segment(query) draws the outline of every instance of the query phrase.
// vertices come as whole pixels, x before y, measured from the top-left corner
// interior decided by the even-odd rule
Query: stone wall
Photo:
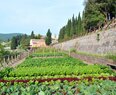
[[[116,27],[108,30],[105,30],[100,32],[96,32],[85,36],[81,37],[71,40],[57,44],[56,43],[53,47],[64,50],[76,49],[76,50],[84,52],[100,54],[105,53],[112,53],[116,52]]]

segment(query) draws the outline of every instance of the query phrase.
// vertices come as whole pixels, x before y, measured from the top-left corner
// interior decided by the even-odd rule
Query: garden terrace
[[[85,93],[89,93],[88,89],[94,89],[95,87],[95,90],[91,90],[94,92],[89,91],[92,93],[100,93],[100,95],[103,95],[103,92],[106,91],[106,93],[110,93],[110,91],[112,91],[112,93],[115,93],[116,82],[116,72],[113,71],[110,67],[103,65],[96,64],[92,65],[85,64],[84,62],[78,59],[73,58],[69,56],[65,53],[54,49],[47,49],[43,48],[45,49],[41,49],[27,57],[24,62],[21,63],[21,64],[14,68],[6,68],[0,71],[0,94],[4,95],[7,94],[27,94],[34,95],[41,94],[46,95],[46,93],[50,93],[47,95],[52,95],[50,94],[57,95],[55,94],[62,95],[67,95],[82,94],[91,95]],[[109,88],[108,89],[112,87],[112,90],[108,90],[107,91],[105,87]],[[47,51],[45,52],[43,54],[43,51]],[[85,89],[86,89],[86,91],[82,90]],[[107,83],[107,84],[104,83],[108,82]],[[101,89],[102,87],[102,91]]]

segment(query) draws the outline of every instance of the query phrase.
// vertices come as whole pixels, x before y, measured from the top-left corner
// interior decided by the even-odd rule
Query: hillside
[[[115,2],[116,0],[85,0],[84,5],[85,7],[81,17],[80,12],[76,18],[73,14],[73,17],[70,19],[68,19],[67,24],[60,29],[60,31],[58,41],[61,42],[79,37],[87,34],[88,33],[94,32],[99,29],[101,29],[106,26],[109,22],[110,21],[116,18],[116,9]]]
[[[5,41],[12,38],[14,36],[21,35],[21,33],[14,33],[4,34],[0,33],[0,40]]]

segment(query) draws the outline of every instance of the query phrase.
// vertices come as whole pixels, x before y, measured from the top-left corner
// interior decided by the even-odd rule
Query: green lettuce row
[[[39,67],[19,67],[11,71],[8,75],[8,77],[20,77],[31,76],[29,77],[34,76],[47,76],[45,75],[49,76],[62,75],[77,75],[77,76],[85,74],[85,75],[88,74],[99,74],[106,73],[112,75],[115,73],[109,68],[104,66],[97,65],[93,65],[81,66],[76,65],[74,66],[55,66]]]

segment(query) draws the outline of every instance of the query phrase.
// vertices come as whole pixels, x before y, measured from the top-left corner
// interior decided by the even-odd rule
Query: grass
[[[105,57],[109,59],[113,59],[111,60],[116,61],[116,54],[107,54]]]
[[[77,51],[75,53],[83,55],[90,56],[98,58],[103,58],[110,59],[114,61],[116,61],[116,54],[115,53],[113,54],[114,53],[101,54],[94,54],[85,52]],[[74,50],[73,49],[73,51],[74,51]]]
[[[96,54],[84,52],[78,51],[75,52],[78,54],[80,54],[90,56],[97,57],[97,58],[101,57],[105,57],[107,55],[105,54]]]

